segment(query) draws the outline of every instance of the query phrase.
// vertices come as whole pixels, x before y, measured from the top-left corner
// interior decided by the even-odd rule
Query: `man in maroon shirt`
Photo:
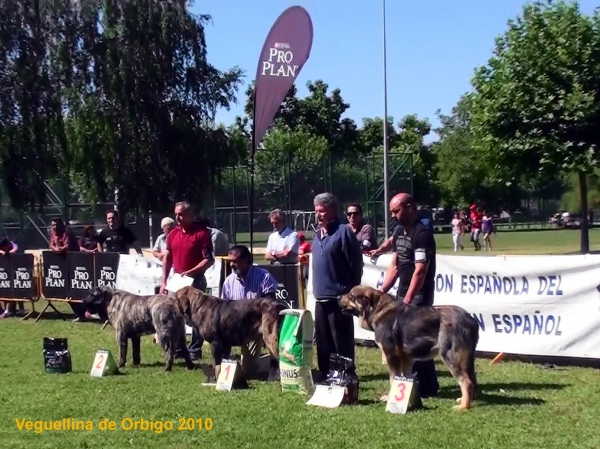
[[[204,273],[214,262],[212,254],[212,243],[210,233],[205,226],[195,221],[191,206],[187,201],[176,203],[174,212],[178,226],[168,234],[166,242],[166,251],[163,260],[163,273],[160,291],[167,294],[166,284],[172,267],[174,272],[194,279],[192,286],[206,292],[207,283]],[[192,359],[196,360],[202,357],[202,351],[203,339],[194,328],[192,334],[192,340],[189,347],[189,351]],[[185,336],[182,344],[185,345]]]

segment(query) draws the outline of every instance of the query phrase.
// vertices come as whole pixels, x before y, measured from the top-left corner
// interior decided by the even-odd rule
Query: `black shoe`
[[[433,391],[429,392],[429,391],[421,393],[420,395],[422,399],[438,397],[439,393],[439,390],[436,391]]]

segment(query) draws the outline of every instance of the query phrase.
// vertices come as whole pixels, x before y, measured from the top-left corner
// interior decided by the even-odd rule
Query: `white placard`
[[[321,385],[317,385],[311,398],[307,401],[306,405],[310,405],[328,408],[335,408],[339,407],[343,400],[345,392],[345,387],[334,385],[333,386]]]

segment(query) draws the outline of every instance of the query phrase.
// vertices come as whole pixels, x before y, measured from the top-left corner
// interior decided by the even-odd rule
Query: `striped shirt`
[[[275,279],[266,269],[256,266],[251,266],[245,280],[241,279],[237,274],[233,273],[227,276],[223,284],[222,291],[222,298],[229,300],[252,299],[265,296],[269,294],[274,294],[278,288],[278,283]]]

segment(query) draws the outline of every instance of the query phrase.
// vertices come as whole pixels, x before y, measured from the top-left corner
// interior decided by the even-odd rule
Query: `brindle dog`
[[[358,317],[362,328],[375,332],[375,338],[385,355],[390,373],[390,383],[396,375],[408,376],[412,374],[412,366],[414,361],[430,360],[439,354],[444,363],[460,386],[462,395],[457,401],[456,410],[468,409],[477,393],[477,382],[475,370],[475,352],[479,337],[479,326],[475,319],[462,308],[455,306],[437,306],[420,308],[409,306],[397,301],[390,295],[366,286],[357,286],[339,300],[342,311]]]
[[[221,363],[224,355],[229,354],[232,346],[241,346],[262,337],[266,347],[270,352],[272,360],[272,366],[278,362],[278,343],[279,329],[282,319],[279,314],[282,310],[290,308],[287,304],[270,298],[264,298],[237,300],[225,300],[212,296],[192,287],[185,287],[176,292],[176,298],[189,325],[196,328],[205,340],[210,343],[213,360],[215,379],[219,376]]]
[[[185,319],[176,301],[166,295],[139,296],[120,290],[103,287],[95,287],[81,303],[90,313],[97,313],[102,320],[108,320],[116,330],[116,338],[119,345],[119,367],[125,366],[127,354],[127,340],[132,339],[132,349],[133,367],[140,366],[140,336],[156,333],[159,341],[165,353],[165,371],[171,371],[177,347],[185,335]],[[189,370],[195,368],[185,344],[182,349],[182,355]]]

